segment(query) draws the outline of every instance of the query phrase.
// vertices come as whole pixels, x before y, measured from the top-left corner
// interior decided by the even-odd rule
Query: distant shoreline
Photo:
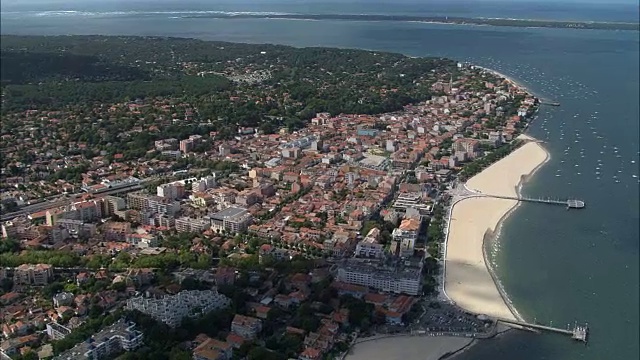
[[[270,19],[293,20],[329,20],[362,21],[378,22],[383,21],[408,22],[486,26],[520,27],[525,28],[554,28],[577,29],[612,30],[640,31],[640,23],[591,21],[572,21],[538,20],[503,18],[474,18],[439,16],[435,17],[404,15],[382,15],[360,14],[249,14],[206,13],[208,14],[190,14],[179,17],[182,18],[240,19]]]

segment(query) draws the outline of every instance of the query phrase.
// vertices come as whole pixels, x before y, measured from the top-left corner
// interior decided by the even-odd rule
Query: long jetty
[[[521,201],[528,202],[542,203],[556,205],[562,205],[568,207],[566,208],[580,209],[584,208],[586,205],[584,201],[575,199],[561,200],[549,199],[537,198],[521,197],[503,196],[497,195],[481,194],[487,197],[502,199]]]
[[[564,329],[538,324],[533,324],[521,321],[507,319],[501,318],[496,318],[495,320],[502,323],[516,325],[520,326],[525,328],[557,333],[571,336],[572,339],[587,343],[588,339],[589,330],[588,325],[580,325],[574,324],[573,329]]]
[[[548,100],[544,99],[540,99],[539,104],[540,102],[540,105],[558,106],[560,106],[560,103],[556,101]]]

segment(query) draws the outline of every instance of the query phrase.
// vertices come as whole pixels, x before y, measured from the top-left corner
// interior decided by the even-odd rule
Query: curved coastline
[[[473,66],[493,75],[497,77],[502,78],[508,81],[514,86],[523,90],[537,98],[540,99],[543,97],[539,94],[533,91],[526,86],[521,83],[513,78],[502,73],[496,70],[473,64]]]
[[[493,268],[486,249],[489,242],[496,241],[501,232],[504,221],[517,209],[519,202],[511,200],[492,199],[473,197],[458,200],[451,206],[445,243],[445,260],[443,289],[444,295],[457,305],[471,312],[480,313],[501,317],[511,317],[522,320],[522,316],[518,312],[509,298]],[[490,177],[486,172],[494,171],[500,162],[504,167],[510,157],[517,156],[531,159],[536,162],[532,168],[519,176],[518,181],[512,188],[516,195],[520,195],[523,183],[530,179],[550,158],[549,153],[531,138],[530,141],[514,152],[477,175],[483,174]],[[465,248],[466,243],[465,239],[476,231],[484,224],[473,224],[473,220],[467,219],[470,212],[477,212],[478,208],[490,213],[479,220],[485,221],[486,228],[480,241],[471,239],[469,246],[481,246],[480,251]],[[456,223],[454,219],[457,211],[464,213],[466,209],[466,223]],[[493,193],[483,188],[482,181],[474,185],[474,177],[469,182],[469,187],[482,189],[486,193]],[[476,293],[468,291],[467,287],[477,286],[477,282],[483,282],[481,289],[474,289]],[[474,272],[473,281],[469,281],[470,271]],[[508,207],[503,206],[505,201],[512,201]],[[535,154],[541,151],[545,158],[537,159],[541,154]],[[451,246],[457,246],[452,256]],[[484,268],[486,274],[477,274]],[[498,215],[500,216],[496,222],[493,221]],[[528,151],[533,156],[526,156]],[[461,205],[467,206],[460,210]],[[482,296],[482,300],[477,299]]]
[[[489,252],[488,252],[486,248],[494,242],[498,241],[502,233],[502,229],[505,221],[521,206],[522,202],[518,202],[506,213],[505,213],[499,221],[494,231],[488,229],[483,240],[483,257],[489,273],[494,281],[499,292],[505,303],[517,320],[521,321],[525,320],[515,307],[503,286],[492,264]],[[520,180],[515,188],[517,196],[521,198],[523,185],[533,177],[537,171],[545,165],[550,160],[550,156],[549,152],[541,146],[541,148],[545,151],[546,155],[545,159],[539,164],[528,174],[521,176]]]
[[[487,241],[498,241],[504,221],[518,208],[521,202],[513,201],[513,205],[503,214],[491,232],[491,237],[483,236],[482,241],[482,258],[486,271],[492,279],[492,283],[501,300],[515,319],[523,320],[507,294],[492,266],[485,248]],[[420,357],[422,359],[426,356],[430,359],[435,356],[437,360],[450,360],[465,352],[478,342],[478,339],[473,339],[465,344],[451,342],[450,337],[429,337],[433,339],[442,339],[437,343],[447,347],[447,352],[441,353],[432,348],[424,349]],[[439,298],[457,305],[455,299],[448,295],[446,290],[447,268],[447,250],[451,228],[451,221],[455,205],[465,200],[469,201],[471,198],[456,199],[451,205],[448,210],[447,216],[442,267],[442,272],[440,276],[440,291]],[[516,195],[520,197],[523,184],[533,177],[538,170],[550,160],[550,153],[538,143],[536,139],[523,134],[518,137],[528,141],[524,146],[530,143],[538,146],[545,153],[545,158],[526,174],[522,174],[518,182],[514,185]],[[539,97],[526,87],[506,75],[491,69],[474,65],[496,76],[501,77],[534,96]],[[393,349],[399,350],[403,347],[393,346],[386,346],[378,341],[368,342],[379,351],[387,352]],[[355,354],[355,346],[344,356],[350,360],[356,360],[363,352],[362,348]],[[500,336],[510,331],[513,327],[499,326],[495,337]],[[421,337],[416,337],[412,346],[421,347],[426,344],[420,341]],[[404,354],[403,359],[413,359],[410,354]],[[508,200],[490,199],[496,201],[510,201]],[[513,152],[506,157],[512,156]],[[488,170],[491,166],[483,171]]]
[[[461,338],[456,339],[448,336],[436,337],[426,337],[405,335],[381,338],[369,339],[361,342],[368,343],[366,348],[354,346],[346,357],[349,360],[364,359],[373,354],[379,355],[383,353],[390,356],[386,358],[398,358],[413,359],[415,354],[409,353],[407,349],[421,349],[421,360],[427,355],[427,359],[448,360],[455,358],[477,344],[478,339]],[[490,241],[497,241],[502,229],[503,222],[521,205],[519,201],[484,198],[480,195],[468,198],[458,199],[450,206],[448,219],[447,232],[445,239],[445,259],[443,267],[442,293],[448,300],[466,310],[477,313],[481,312],[465,308],[457,299],[446,292],[447,270],[447,247],[450,240],[451,221],[456,205],[474,200],[481,200],[504,203],[509,201],[513,203],[501,213],[499,219],[492,228],[490,223],[489,228],[485,231],[480,242],[480,259],[484,265],[484,269],[491,280],[491,287],[513,319],[524,320],[513,305],[492,266],[486,248]],[[550,155],[534,138],[525,137],[528,142],[522,146],[528,146],[534,150],[543,152],[544,158],[539,161],[526,173],[520,175],[516,184],[510,188],[520,195],[523,184],[530,180],[537,171],[550,160]],[[512,327],[500,326],[495,336],[499,336],[509,331]],[[399,342],[411,343],[411,346],[399,346]],[[393,346],[389,346],[389,342],[393,342]],[[511,154],[503,159],[510,158]]]

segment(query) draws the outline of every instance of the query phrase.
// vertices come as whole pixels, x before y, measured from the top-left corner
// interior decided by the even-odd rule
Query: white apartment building
[[[393,207],[396,210],[402,210],[406,211],[408,208],[412,208],[422,212],[427,212],[431,210],[431,205],[424,202],[422,198],[422,194],[418,192],[413,192],[411,193],[403,193],[399,194],[397,198],[394,202]]]
[[[383,256],[384,250],[384,245],[379,243],[379,240],[381,232],[378,228],[372,228],[367,234],[365,238],[356,244],[355,257],[374,258],[379,258]]]
[[[53,276],[53,269],[51,265],[45,264],[22,264],[15,269],[14,274],[14,284],[21,284],[46,285],[51,277]]]
[[[417,239],[421,223],[419,219],[409,218],[407,219],[403,219],[399,227],[392,232],[393,242],[391,248],[393,253],[403,258],[412,256],[414,253],[415,243]]]
[[[356,257],[371,258],[379,258],[383,256],[384,250],[384,245],[378,242],[373,238],[367,237],[359,242],[356,246],[355,255]]]
[[[393,238],[392,243],[391,250],[393,255],[397,255],[401,257],[409,257],[413,255],[415,246],[416,236],[410,232],[404,231],[400,228],[396,228],[392,233]]]
[[[210,221],[200,218],[181,217],[175,220],[175,227],[177,232],[189,232],[194,233],[201,232],[207,229],[211,226]]]
[[[50,339],[54,340],[58,340],[62,339],[71,333],[72,330],[62,325],[61,325],[54,321],[50,323],[46,324],[46,332]]]
[[[180,202],[167,198],[159,196],[155,196],[142,193],[129,193],[127,196],[128,208],[139,210],[146,212],[164,214],[172,216],[180,210]]]
[[[141,192],[133,192],[127,194],[127,202],[128,208],[133,209],[140,210],[144,210],[148,208],[149,195],[145,194]]]
[[[59,219],[68,219],[86,221],[93,220],[102,217],[102,203],[98,200],[88,200],[90,201],[77,202],[65,207],[50,209],[46,211],[46,222],[48,226],[52,226],[56,224]]]
[[[138,297],[127,300],[127,309],[132,310],[137,310],[149,315],[158,321],[164,322],[171,327],[175,327],[181,324],[182,320],[186,317],[193,317],[203,315],[213,310],[227,307],[231,303],[230,299],[214,290],[205,290],[203,291],[193,290],[191,291],[182,291],[175,295],[171,296],[165,296],[161,298],[150,298]]]
[[[104,208],[104,215],[109,215],[107,216],[114,215],[118,211],[125,209],[126,203],[123,198],[109,195],[103,198]]]
[[[242,315],[236,314],[232,322],[231,331],[247,339],[255,339],[262,328],[262,323],[260,319]]]
[[[338,269],[338,275],[337,280],[346,283],[365,286],[385,292],[400,293],[411,295],[418,295],[421,291],[421,270],[422,272],[421,261],[414,264],[407,262],[402,262],[391,264],[386,264],[382,261],[377,260],[347,259],[341,263]]]
[[[180,204],[178,201],[174,201],[169,199],[156,196],[151,196],[148,201],[148,209],[142,209],[150,211],[154,213],[163,214],[167,215],[172,216],[180,210]]]
[[[100,205],[99,201],[86,201],[84,202],[80,202],[72,204],[72,210],[76,210],[78,214],[76,219],[85,221],[94,219],[102,217],[102,209]]]
[[[208,175],[210,176],[203,177],[199,179],[193,178],[175,181],[157,186],[157,196],[169,199],[177,199],[185,196],[185,190],[190,190],[193,192],[202,192],[216,186],[216,180],[215,175]]]
[[[290,260],[291,256],[288,250],[284,249],[277,248],[269,244],[263,244],[259,250],[259,263],[263,263],[265,256],[270,257],[277,261],[286,260]]]
[[[231,207],[211,215],[210,214],[211,228],[215,231],[222,231],[226,230],[227,232],[236,233],[245,231],[252,222],[252,216],[246,209],[237,207]]]
[[[202,192],[208,189],[212,188],[216,186],[216,180],[215,175],[209,175],[211,176],[203,177],[198,180],[193,181],[191,184],[191,188],[192,192]]]
[[[131,351],[143,344],[143,333],[135,329],[135,324],[129,324],[122,320],[120,320],[115,323],[105,328],[86,341],[81,342],[72,348],[53,358],[53,360],[99,360],[109,358],[113,354],[122,351]]]
[[[135,233],[126,235],[126,241],[131,244],[139,248],[157,247],[161,244],[156,235],[150,234],[141,234]]]
[[[171,183],[166,183],[168,184],[162,184],[157,186],[157,196],[165,198],[174,200],[174,199],[178,198],[178,189],[175,185]]]

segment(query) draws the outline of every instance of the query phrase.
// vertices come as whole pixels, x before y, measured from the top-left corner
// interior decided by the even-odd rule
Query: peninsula
[[[405,22],[421,22],[447,24],[522,27],[553,28],[584,29],[615,30],[627,30],[636,31],[640,30],[640,24],[628,22],[571,21],[563,21],[505,18],[453,17],[435,16],[389,15],[357,14],[292,14],[288,13],[278,14],[243,14],[211,13],[209,14],[191,14],[182,16],[185,18],[209,18],[232,19],[244,19],[249,18],[307,20],[337,20],[360,21],[382,21]]]
[[[375,51],[258,45],[151,37],[62,36],[56,37],[1,36],[2,78],[2,240],[0,248],[0,302],[11,311],[1,327],[6,339],[0,343],[2,354],[19,359],[38,355],[64,359],[79,353],[94,355],[108,343],[109,356],[162,359],[179,358],[317,359],[368,356],[367,347],[381,339],[413,337],[430,348],[420,352],[434,359],[469,345],[472,339],[493,337],[498,331],[497,321],[478,315],[484,305],[464,292],[474,286],[491,297],[489,316],[509,315],[489,275],[482,271],[482,238],[516,202],[508,200],[482,199],[483,215],[476,217],[478,203],[467,199],[454,206],[456,183],[465,178],[473,189],[512,195],[521,175],[529,174],[545,157],[538,144],[517,139],[537,110],[539,100],[509,80],[475,65],[438,58],[417,58]],[[467,266],[478,266],[478,282],[464,273]],[[473,236],[462,239],[458,234],[466,228]],[[448,224],[451,206],[456,220]],[[403,349],[388,347],[398,355]]]

